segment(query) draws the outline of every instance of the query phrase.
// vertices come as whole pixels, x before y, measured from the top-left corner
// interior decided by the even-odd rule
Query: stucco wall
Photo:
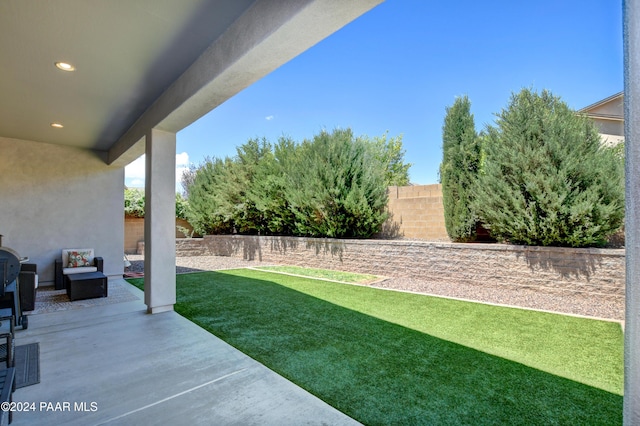
[[[442,189],[440,184],[405,186],[401,187],[393,186],[388,188],[388,210],[391,216],[384,225],[381,237],[400,237],[433,241],[450,241],[444,223],[444,210],[442,196]]]
[[[124,168],[107,166],[97,152],[15,139],[0,138],[0,234],[4,235],[3,245],[16,250],[20,255],[29,257],[30,261],[37,264],[40,281],[43,285],[52,284],[54,277],[54,260],[59,257],[63,248],[94,248],[97,255],[105,259],[105,275],[121,275],[123,271],[123,225],[122,212],[124,201]]]
[[[615,121],[598,119],[594,119],[594,123],[595,122],[598,128],[600,133],[609,135],[614,136],[618,136],[618,139],[624,140],[624,123],[620,121]]]

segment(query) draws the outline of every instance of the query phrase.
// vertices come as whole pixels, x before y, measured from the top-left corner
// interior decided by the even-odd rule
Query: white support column
[[[640,424],[640,2],[633,0],[624,0],[624,54],[625,58],[624,79],[626,174],[626,212],[625,234],[626,262],[626,315],[625,320],[624,383],[623,423],[628,426]]]
[[[176,299],[175,236],[175,168],[176,134],[153,129],[147,132],[145,150],[146,162],[145,205],[145,236],[144,283],[145,303],[150,314],[173,310]]]

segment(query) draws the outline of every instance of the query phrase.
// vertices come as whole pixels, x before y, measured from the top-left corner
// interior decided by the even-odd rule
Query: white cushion
[[[94,250],[89,248],[84,248],[82,249],[63,249],[62,252],[62,264],[63,268],[68,268],[69,260],[69,252],[89,252],[88,258],[89,262],[93,265],[94,259]]]
[[[64,275],[68,275],[75,274],[93,272],[97,272],[97,267],[93,266],[89,267],[81,267],[67,268],[63,268],[62,271]]]

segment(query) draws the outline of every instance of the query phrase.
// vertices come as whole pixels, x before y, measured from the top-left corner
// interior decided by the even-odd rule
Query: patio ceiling
[[[218,36],[252,4],[252,0],[215,1],[187,0],[161,2],[157,0],[113,1],[58,0],[53,2],[0,1],[0,60],[2,64],[2,77],[0,81],[0,136],[103,150],[107,150],[135,121],[195,60]],[[54,65],[58,60],[72,63],[77,69],[73,72],[60,71]],[[50,128],[52,122],[63,123],[64,129]]]
[[[145,151],[140,142],[150,127],[177,132],[244,88],[346,24],[382,1],[301,0],[295,1],[251,0],[59,0],[48,2],[16,0],[2,0],[0,8],[0,137],[65,145],[105,152],[105,161],[127,163]],[[60,60],[76,66],[73,72],[61,71],[53,65]],[[61,123],[64,128],[53,128],[50,123]]]

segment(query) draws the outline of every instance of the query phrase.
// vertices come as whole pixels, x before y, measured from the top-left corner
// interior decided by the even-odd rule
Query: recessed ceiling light
[[[56,62],[55,65],[58,69],[65,71],[73,71],[76,69],[75,68],[72,64],[65,62]]]
[[[53,122],[55,123],[51,123],[50,126],[54,128],[62,128],[64,127],[61,123]]]

